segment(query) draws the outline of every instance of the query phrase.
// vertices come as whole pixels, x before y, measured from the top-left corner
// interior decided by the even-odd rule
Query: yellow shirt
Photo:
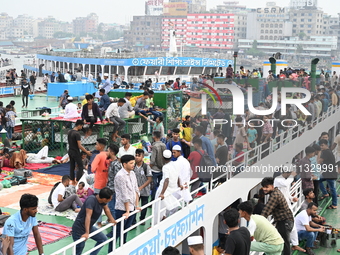
[[[82,106],[83,105],[87,104],[87,100],[85,98],[82,102]]]
[[[192,140],[192,128],[190,127],[185,127],[187,128],[183,128],[183,139],[189,142]]]

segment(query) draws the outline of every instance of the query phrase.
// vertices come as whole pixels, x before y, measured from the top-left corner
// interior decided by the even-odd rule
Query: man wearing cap
[[[120,118],[119,111],[119,107],[123,106],[125,103],[125,99],[121,98],[120,98],[117,103],[111,103],[107,109],[106,112],[105,116],[108,121],[110,124],[114,124],[114,128],[112,138],[113,141],[117,141],[116,140],[118,136],[118,132],[119,132],[125,128],[126,122]]]
[[[155,198],[161,197],[161,204],[160,208],[161,210],[166,207],[166,211],[161,212],[160,216],[160,220],[161,220],[177,211],[177,209],[180,205],[179,201],[172,195],[175,193],[179,187],[183,190],[183,186],[180,185],[179,172],[179,168],[174,166],[174,163],[171,161],[172,153],[170,150],[163,150],[163,159],[165,164],[162,168],[163,177],[157,190]],[[155,223],[159,223],[157,217],[154,218]],[[154,215],[157,215],[156,211]]]
[[[192,199],[191,194],[190,196],[189,186],[191,175],[191,169],[189,161],[182,156],[182,151],[181,147],[182,146],[177,145],[173,146],[172,151],[173,157],[177,159],[178,160],[174,161],[174,166],[179,169],[179,175],[180,183],[184,188],[184,190],[178,192],[178,198],[182,196],[185,202],[189,203]]]
[[[71,119],[79,117],[78,111],[77,108],[77,104],[76,106],[73,102],[73,98],[70,96],[68,96],[67,99],[68,103],[65,107],[65,111],[64,118],[67,119]]]
[[[189,247],[189,251],[191,255],[203,255],[205,254],[204,251],[203,239],[202,236],[191,236],[187,238],[188,245]]]
[[[104,113],[108,108],[111,103],[111,101],[109,97],[105,92],[105,88],[104,90],[103,88],[99,90],[100,99],[99,103],[99,107],[100,111]]]
[[[104,75],[104,81],[102,83],[102,89],[106,90],[105,91],[105,93],[106,95],[109,91],[110,93],[111,87],[111,83],[109,78],[109,74],[107,73],[106,73]],[[100,98],[99,92],[97,92],[96,95],[96,97]]]

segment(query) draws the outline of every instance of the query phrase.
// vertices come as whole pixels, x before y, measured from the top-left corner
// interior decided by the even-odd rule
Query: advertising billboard
[[[188,3],[186,2],[171,2],[169,3],[164,3],[163,6],[163,14],[167,16],[187,16],[188,10]]]

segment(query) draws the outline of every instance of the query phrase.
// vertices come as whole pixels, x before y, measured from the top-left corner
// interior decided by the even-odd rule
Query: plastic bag
[[[11,184],[9,180],[3,180],[1,183],[4,189],[5,188],[11,188]]]
[[[85,186],[84,189],[87,190],[90,186],[87,181],[87,179],[88,175],[87,170],[83,170],[83,174],[81,178],[78,182],[77,186],[76,187],[76,191],[78,190],[78,186],[80,182],[84,182]]]

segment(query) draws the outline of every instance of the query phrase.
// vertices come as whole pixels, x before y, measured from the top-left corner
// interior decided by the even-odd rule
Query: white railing
[[[158,198],[153,201],[141,207],[141,210],[145,209],[151,206],[152,210],[151,211],[151,215],[142,220],[126,229],[124,229],[124,223],[125,217],[120,217],[122,218],[116,220],[116,223],[121,223],[120,227],[122,231],[120,233],[120,247],[123,247],[124,235],[131,230],[135,228],[149,220],[151,220],[151,227],[155,226],[161,221],[160,217],[163,212],[166,211],[166,208],[161,208],[161,198]],[[110,223],[105,226],[99,229],[94,232],[90,233],[89,238],[111,227],[113,232],[113,237],[104,242],[97,246],[96,246],[82,254],[85,255],[89,254],[94,251],[98,249],[111,242],[112,242],[113,251],[119,251],[120,248],[116,248],[116,225]],[[67,250],[72,250],[72,254],[75,254],[76,249],[76,245],[86,240],[84,238],[80,238],[80,239],[57,251],[51,254],[54,255],[60,255],[58,254],[66,255]],[[196,193],[201,189],[206,188],[208,193],[210,190],[208,186],[213,183],[206,183],[202,186],[190,192],[191,196]],[[183,208],[190,205],[184,201],[182,197],[178,200]],[[135,210],[134,212],[130,213],[129,217],[131,217],[140,211]],[[198,181],[198,177],[197,179],[191,180],[189,184],[191,184]],[[155,211],[158,211],[157,215],[155,215]],[[180,191],[179,187],[176,191]],[[168,195],[171,196],[172,194]]]
[[[332,117],[332,114],[339,111],[339,107],[330,107],[327,112],[323,116],[319,117],[304,127],[298,126],[298,129],[295,131],[292,129],[287,132],[284,132],[280,134],[274,139],[269,142],[268,148],[262,150],[262,144],[229,161],[225,164],[225,168],[222,174],[215,178],[212,178],[209,183],[204,183],[204,185],[191,192],[192,195],[206,186],[207,193],[204,197],[208,196],[211,191],[215,189],[214,184],[222,178],[226,178],[226,182],[221,185],[223,185],[236,175],[233,171],[235,168],[232,163],[235,160],[244,156],[244,163],[236,167],[247,166],[251,166],[256,159],[257,163],[265,158],[262,154],[268,152],[268,155],[282,148],[292,140],[299,137],[304,132],[318,124]],[[121,231],[120,242],[120,247],[116,249],[116,235],[115,237],[116,228],[113,224],[109,224],[102,228],[90,234],[91,237],[100,232],[111,227],[113,231],[113,237],[100,245],[93,248],[85,253],[83,254],[87,254],[111,242],[113,243],[113,252],[119,252],[123,245],[123,238],[124,234],[137,227],[146,221],[151,220],[151,228],[160,223],[160,215],[166,208],[160,209],[160,198],[158,198],[142,207],[142,209],[150,207],[152,208],[151,215],[142,221],[138,222],[125,230]],[[292,209],[294,214],[297,212],[300,206],[303,201],[303,197],[301,193],[296,191],[301,191],[301,180],[298,180],[291,189],[291,194],[296,194],[298,201],[293,205]],[[61,254],[65,255],[68,250],[72,249],[74,255],[76,245],[86,240],[82,238],[53,253],[52,255],[57,255]],[[124,220],[123,217],[115,221],[121,222],[121,229],[124,229]],[[188,206],[181,197],[180,201],[182,205],[182,209]],[[138,213],[138,211],[134,211],[129,215],[132,216]],[[191,181],[190,184],[198,180],[198,178]],[[254,151],[254,156],[249,155]],[[157,210],[157,216],[155,213]]]

